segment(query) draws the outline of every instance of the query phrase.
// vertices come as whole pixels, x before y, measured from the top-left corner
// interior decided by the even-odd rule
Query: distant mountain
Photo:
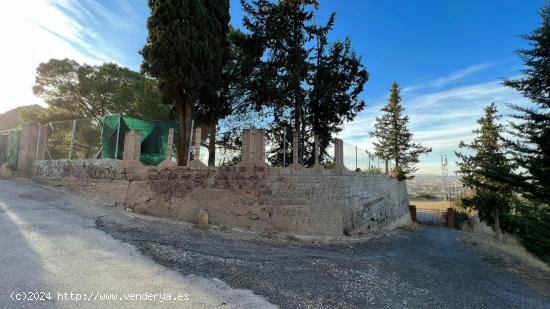
[[[27,109],[31,108],[40,109],[44,109],[40,105],[34,104],[36,105],[20,106],[8,111],[0,115],[0,131],[10,130],[16,128],[21,125],[22,125],[23,121],[21,117],[21,111]]]

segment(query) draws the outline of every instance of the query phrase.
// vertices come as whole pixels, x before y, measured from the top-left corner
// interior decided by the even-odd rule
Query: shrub
[[[469,218],[469,213],[467,210],[460,208],[454,208],[455,211],[454,222],[455,229],[460,229],[463,222]]]
[[[516,212],[508,218],[506,218],[507,228],[517,233],[525,247],[530,251],[541,258],[545,262],[550,264],[550,206],[543,204],[536,204],[525,200],[521,200],[516,207]]]

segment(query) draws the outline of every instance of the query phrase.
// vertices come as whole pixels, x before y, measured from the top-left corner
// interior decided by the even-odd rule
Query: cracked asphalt
[[[511,273],[496,268],[469,252],[457,239],[457,231],[436,227],[422,227],[417,233],[400,230],[360,242],[341,244],[314,243],[283,238],[273,239],[246,233],[222,230],[199,230],[188,224],[161,219],[145,218],[124,212],[123,207],[105,207],[102,202],[54,188],[48,188],[24,181],[0,180],[0,201],[12,208],[17,204],[31,205],[26,200],[52,199],[48,206],[62,211],[75,222],[75,218],[82,218],[83,225],[93,219],[94,229],[105,232],[109,237],[133,248],[141,255],[186,278],[191,274],[209,280],[219,279],[234,289],[250,291],[260,300],[285,308],[441,308],[550,308],[550,300],[532,290]],[[227,307],[227,302],[217,302],[209,307]],[[250,306],[265,307],[266,303],[258,302]],[[0,263],[6,263],[0,254]],[[5,192],[18,191],[16,195]]]

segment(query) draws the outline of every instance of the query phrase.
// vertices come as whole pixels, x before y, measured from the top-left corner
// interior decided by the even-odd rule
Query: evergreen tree
[[[219,121],[227,117],[232,114],[242,114],[250,112],[248,107],[243,104],[243,97],[246,96],[246,89],[249,72],[246,71],[249,66],[249,58],[246,50],[243,46],[247,40],[248,36],[241,31],[230,26],[230,30],[228,34],[229,52],[227,61],[223,69],[221,77],[221,82],[212,85],[208,85],[202,89],[199,100],[204,103],[200,105],[203,109],[196,111],[197,125],[203,129],[202,134],[207,141],[208,153],[208,166],[215,166],[216,143],[219,143],[216,138]],[[227,120],[224,124],[226,130],[231,130],[231,122]],[[226,141],[226,137],[221,140]]]
[[[518,139],[514,141],[509,141],[514,152],[514,156],[519,166],[525,170],[522,181],[516,183],[528,197],[544,203],[550,204],[550,5],[547,4],[541,11],[542,25],[524,38],[530,42],[530,49],[523,49],[518,52],[526,67],[523,71],[523,77],[515,80],[505,80],[503,84],[516,89],[537,105],[533,107],[527,107],[516,105],[510,106],[519,113],[513,116],[518,122],[512,123],[512,132]]]
[[[349,39],[329,43],[327,37],[334,24],[335,14],[331,15],[326,25],[320,27],[314,23],[314,12],[319,8],[316,0],[284,0],[275,2],[267,0],[256,0],[248,2],[243,0],[242,4],[246,13],[243,23],[250,32],[248,47],[257,60],[251,73],[250,96],[250,105],[257,104],[257,109],[264,109],[270,112],[273,119],[267,130],[268,136],[273,147],[268,155],[271,162],[277,164],[282,162],[283,129],[287,131],[285,144],[292,145],[292,129],[298,132],[299,139],[297,152],[302,164],[309,165],[314,162],[313,149],[313,136],[317,135],[321,140],[321,154],[326,154],[326,149],[335,133],[341,131],[344,122],[352,120],[365,106],[365,102],[359,97],[368,78],[368,73],[353,50]],[[286,156],[292,158],[292,153]]]
[[[509,212],[512,198],[512,186],[508,183],[512,182],[514,166],[506,156],[506,150],[500,133],[504,129],[498,122],[501,116],[497,114],[497,106],[493,103],[484,109],[485,115],[477,121],[481,128],[472,131],[478,135],[471,144],[460,142],[459,147],[468,150],[473,154],[467,154],[459,152],[454,152],[460,160],[457,164],[459,168],[458,173],[462,175],[461,184],[473,191],[473,195],[463,200],[463,205],[477,210],[481,219],[488,222],[494,221],[496,234],[500,234],[499,219],[499,214]]]
[[[316,32],[317,42],[314,50],[316,60],[312,65],[312,77],[310,81],[310,90],[308,94],[307,109],[307,121],[311,128],[312,135],[317,135],[320,139],[320,156],[326,155],[326,150],[334,135],[342,130],[344,122],[353,120],[357,113],[364,109],[365,101],[358,96],[362,93],[369,76],[367,71],[361,62],[361,58],[357,57],[351,46],[351,41],[347,39],[329,44],[327,37],[334,24],[334,13],[329,20],[326,26],[318,28]],[[314,156],[309,156],[309,164],[314,164]]]
[[[178,132],[176,141],[178,160],[178,165],[186,165],[189,143],[191,136],[191,121],[194,117],[194,113],[200,114],[212,110],[217,111],[216,105],[221,103],[217,100],[201,100],[201,95],[210,99],[212,93],[221,88],[223,72],[229,53],[228,35],[229,31],[229,0],[210,1],[188,0],[149,0],[151,15],[147,21],[148,35],[146,44],[141,51],[143,57],[142,72],[147,74],[157,79],[165,102],[173,106],[178,124]]]
[[[398,179],[403,180],[408,179],[412,179],[416,170],[416,165],[419,161],[418,157],[422,154],[431,152],[431,148],[425,147],[417,143],[413,143],[413,134],[408,130],[407,125],[409,121],[408,116],[403,115],[404,109],[401,104],[400,87],[395,81],[392,85],[387,105],[382,108],[383,116],[377,117],[374,131],[370,132],[370,135],[377,138],[377,141],[373,142],[376,155],[385,160],[392,160],[395,164],[395,169]]]
[[[277,125],[289,118],[293,119],[293,128],[302,135],[303,140],[306,94],[305,85],[309,75],[310,67],[308,62],[309,52],[305,45],[312,40],[315,29],[312,8],[316,8],[318,4],[316,0],[285,0],[274,3],[268,0],[254,0],[250,2],[243,0],[241,2],[246,15],[243,19],[243,24],[251,33],[251,39],[257,46],[261,46],[263,50],[258,50],[258,63],[255,72],[255,81],[252,87],[253,95],[250,100],[273,110],[275,128],[271,128],[271,131],[278,131]],[[303,143],[299,143],[299,157],[302,157]]]

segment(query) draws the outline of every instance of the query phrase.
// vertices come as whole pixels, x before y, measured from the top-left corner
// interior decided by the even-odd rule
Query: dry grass
[[[531,287],[546,297],[550,297],[550,266],[546,264],[532,254],[527,251],[516,238],[508,235],[502,235],[501,240],[497,240],[491,236],[474,233],[460,233],[460,240],[472,251],[486,260],[496,265],[516,274],[526,282]]]
[[[402,226],[399,227],[399,228],[408,232],[415,232],[419,230],[421,228],[419,224],[415,222]]]
[[[435,200],[412,200],[408,202],[410,203],[408,204],[415,205],[417,208],[422,209],[434,209],[445,210],[451,206],[449,205],[451,205],[449,201]]]

